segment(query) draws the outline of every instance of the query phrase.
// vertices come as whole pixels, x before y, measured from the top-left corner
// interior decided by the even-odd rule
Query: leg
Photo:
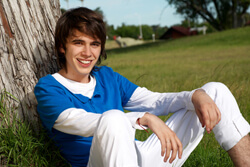
[[[228,153],[233,162],[236,167],[240,167],[249,166],[250,164],[250,136],[248,135],[247,135],[241,139],[234,147],[229,150],[228,149]]]
[[[207,84],[202,87],[211,98],[213,99],[220,110],[221,114],[221,120],[218,125],[216,125],[213,131],[217,140],[222,147],[228,152],[235,166],[243,166],[239,163],[244,163],[243,167],[244,166],[250,166],[250,160],[249,162],[250,152],[250,138],[248,134],[250,130],[250,127],[247,121],[245,120],[240,112],[239,108],[235,99],[227,87],[224,84],[212,82]]]
[[[94,135],[90,152],[90,156],[88,166],[91,167],[118,167],[116,166],[123,167],[138,167],[137,157],[135,148],[135,144],[134,140],[135,136],[135,130],[133,129],[129,120],[122,111],[116,110],[111,110],[102,114],[102,115],[98,123],[98,125]]]
[[[176,112],[168,119],[166,123],[176,134],[181,141],[183,145],[183,155],[181,159],[176,158],[172,164],[166,163],[162,160],[165,158],[161,156],[161,146],[160,142],[155,134],[153,134],[144,142],[136,141],[136,145],[138,157],[138,162],[140,167],[150,167],[154,166],[158,167],[181,166],[196,147],[202,139],[204,131],[195,112],[193,111],[187,111],[184,109]]]

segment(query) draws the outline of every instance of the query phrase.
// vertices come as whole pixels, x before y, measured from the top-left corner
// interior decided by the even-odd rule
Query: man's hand
[[[164,156],[165,154],[164,161],[165,163],[168,159],[170,155],[171,149],[172,151],[172,153],[169,163],[172,163],[176,157],[176,156],[178,152],[178,157],[181,158],[183,149],[182,147],[182,143],[181,142],[176,135],[161,119],[156,116],[152,114],[147,113],[141,118],[140,119],[140,124],[147,126],[156,134],[159,139],[161,143],[161,155]]]
[[[216,124],[218,124],[221,118],[221,114],[217,106],[214,102],[210,97],[211,96],[207,95],[205,91],[201,90],[196,90],[193,95],[192,97],[192,101],[194,105],[196,113],[202,125],[202,127],[206,127],[207,132],[210,133]]]

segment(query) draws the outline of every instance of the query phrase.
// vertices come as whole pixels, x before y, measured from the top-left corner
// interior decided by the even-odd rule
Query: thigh
[[[89,158],[88,167],[126,167],[124,166],[138,167],[137,157],[136,152],[134,141],[135,135],[135,129],[131,125],[130,121],[127,117],[122,111],[116,110],[109,110],[102,114],[98,122],[98,124],[94,134]]]

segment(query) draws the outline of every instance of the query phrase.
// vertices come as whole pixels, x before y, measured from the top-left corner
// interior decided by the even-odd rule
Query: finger
[[[213,105],[214,108],[213,109],[214,113],[213,111],[213,116],[210,116],[211,120],[212,120],[211,129],[211,130],[218,124],[221,119],[221,114],[217,106],[216,105],[215,103],[214,106]],[[215,118],[212,118],[213,117]]]
[[[203,128],[205,125],[201,114],[199,110],[197,110],[196,113],[202,125]]]
[[[165,140],[160,140],[161,144],[161,156],[165,156],[164,155],[166,151],[167,143],[166,144]]]
[[[177,145],[175,141],[171,141],[172,151],[171,157],[169,161],[169,163],[171,163],[175,160],[177,153]]]
[[[206,109],[203,113],[203,120],[206,127],[207,132],[210,133],[211,129],[209,128],[211,128],[210,117],[207,110]]]
[[[220,122],[221,118],[221,113],[218,107],[216,105],[216,109],[218,117],[217,124]]]
[[[209,111],[210,123],[210,130],[212,130],[214,128],[218,121],[218,115],[216,110],[217,110],[215,105],[213,105]]]
[[[166,142],[166,146],[165,150],[166,148],[166,153],[164,158],[164,162],[168,162],[167,161],[170,155],[171,149],[171,143],[172,142],[168,141]]]
[[[181,159],[183,151],[183,147],[181,142],[177,136],[176,138],[178,139],[176,139],[178,150],[178,155],[179,159]]]

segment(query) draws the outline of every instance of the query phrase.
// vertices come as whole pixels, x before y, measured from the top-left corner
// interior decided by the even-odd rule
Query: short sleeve
[[[129,100],[135,90],[138,86],[130,81],[128,79],[116,72],[114,73],[118,84],[119,84],[119,88],[122,100],[122,106],[125,106]]]

